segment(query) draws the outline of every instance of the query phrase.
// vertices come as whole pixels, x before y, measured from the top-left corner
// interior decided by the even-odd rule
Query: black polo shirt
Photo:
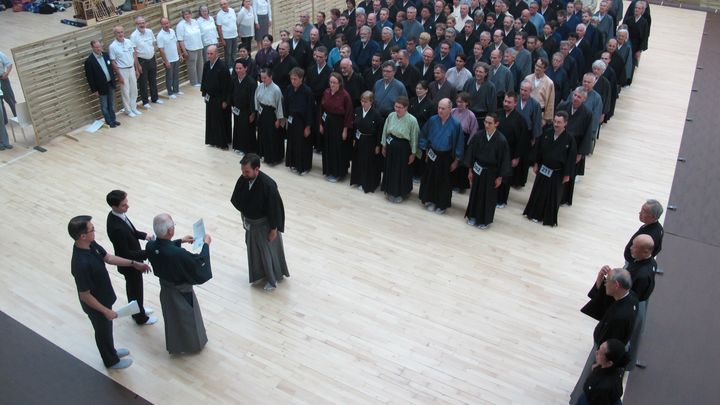
[[[113,303],[117,300],[103,259],[107,253],[104,248],[95,242],[92,242],[89,249],[81,249],[74,245],[71,263],[71,271],[74,278],[78,292],[89,291],[104,306],[111,308]],[[81,301],[81,305],[86,314],[90,311],[97,312]]]

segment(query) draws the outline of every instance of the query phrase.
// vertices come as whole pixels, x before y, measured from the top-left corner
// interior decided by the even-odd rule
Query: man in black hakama
[[[193,290],[193,285],[202,284],[212,278],[211,264],[209,253],[210,235],[206,233],[201,252],[196,255],[180,247],[182,243],[190,243],[194,240],[190,235],[172,241],[176,225],[169,214],[158,214],[153,221],[153,226],[156,236],[156,240],[148,242],[146,249],[155,274],[160,280],[160,298],[165,326],[166,349],[170,354],[191,353],[200,352],[208,341],[198,301]]]
[[[570,176],[570,180],[563,185],[563,193],[560,204],[572,205],[572,200],[574,192],[575,176],[580,176],[584,175],[585,163],[585,157],[591,152],[593,143],[593,136],[590,128],[592,124],[593,117],[592,113],[584,103],[587,95],[582,91],[576,89],[573,93],[571,102],[564,102],[557,106],[557,110],[567,112],[569,117],[566,128],[566,132],[570,134],[575,141],[577,152],[573,171]]]
[[[231,139],[231,115],[228,103],[229,96],[228,94],[231,87],[231,78],[227,67],[223,61],[219,59],[217,49],[214,45],[210,45],[207,50],[208,60],[204,65],[201,86],[201,93],[205,101],[206,107],[206,119],[205,144],[225,149],[227,149]]]
[[[499,122],[496,113],[489,113],[484,120],[485,130],[479,132],[472,137],[464,158],[464,163],[468,170],[468,177],[471,184],[471,191],[465,216],[469,225],[485,229],[492,223],[497,203],[498,189],[502,182],[503,178],[511,175],[510,157],[508,144],[506,139],[497,129]]]
[[[568,119],[567,112],[559,111],[554,115],[553,128],[536,140],[532,157],[534,162],[533,169],[536,175],[535,181],[527,204],[523,214],[534,222],[542,221],[543,225],[553,226],[557,224],[557,217],[563,190],[563,184],[569,181],[574,168],[576,153],[576,146],[573,137],[565,130]]]
[[[312,169],[313,140],[311,136],[316,109],[314,98],[311,88],[303,82],[303,72],[300,68],[292,70],[290,76],[291,84],[285,91],[283,99],[283,109],[287,116],[286,123],[287,137],[286,158],[285,165],[290,168],[292,172],[301,175],[305,175]]]
[[[380,153],[381,139],[384,121],[379,112],[373,107],[372,92],[365,92],[361,97],[361,106],[355,109],[354,120],[352,166],[350,181],[351,186],[357,185],[364,193],[374,192],[380,183],[381,175],[382,161]]]
[[[639,301],[634,292],[630,291],[632,286],[632,279],[630,274],[627,270],[619,268],[610,269],[606,266],[600,270],[596,283],[604,279],[604,288],[599,288],[598,293],[593,295],[589,304],[595,306],[600,310],[592,316],[600,320],[593,331],[593,345],[581,375],[571,395],[570,404],[576,404],[578,399],[583,392],[583,385],[591,371],[595,358],[595,353],[602,343],[610,339],[619,339],[624,345],[629,342],[635,326]],[[605,306],[606,300],[605,294],[613,299],[609,306]]]
[[[516,176],[522,176],[523,166],[525,172],[525,176],[527,176],[530,145],[530,139],[525,120],[516,109],[517,101],[517,95],[513,92],[506,92],[503,103],[503,109],[498,115],[500,123],[497,130],[504,135],[508,143],[510,153],[511,177],[504,180],[498,189],[498,193],[497,208],[503,208],[507,205],[512,178]]]
[[[462,126],[456,119],[451,116],[452,108],[451,100],[444,98],[439,101],[437,108],[437,115],[431,117],[422,128],[419,141],[419,146],[425,153],[426,165],[422,177],[419,193],[419,198],[428,211],[433,211],[441,215],[450,207],[452,195],[451,173],[462,169],[459,164],[463,157],[465,142]]]
[[[243,225],[246,231],[245,237],[248,258],[249,280],[252,283],[265,279],[266,283],[264,289],[268,291],[274,290],[283,277],[290,277],[286,263],[281,233],[284,232],[284,221],[285,217],[283,203],[274,180],[260,170],[260,157],[254,154],[246,154],[241,161],[242,176],[238,179],[231,198],[232,205],[242,214]]]
[[[237,60],[234,67],[235,73],[232,79],[231,102],[231,111],[234,118],[233,133],[233,149],[242,153],[256,153],[257,147],[255,101],[255,91],[257,87],[257,83],[253,77],[248,76],[247,67],[247,62],[242,60]]]

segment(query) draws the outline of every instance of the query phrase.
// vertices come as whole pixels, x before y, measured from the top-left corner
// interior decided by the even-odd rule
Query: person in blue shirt
[[[464,140],[462,128],[459,122],[451,117],[452,103],[450,99],[444,98],[439,101],[437,109],[438,113],[430,118],[422,128],[419,140],[419,148],[424,151],[426,165],[420,185],[419,198],[428,210],[442,215],[451,204],[452,192],[450,178],[452,172],[458,169],[458,165],[463,156],[464,150]]]

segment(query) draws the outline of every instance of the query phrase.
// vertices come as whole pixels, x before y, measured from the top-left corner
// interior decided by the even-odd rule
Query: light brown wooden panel
[[[13,56],[23,91],[35,129],[36,143],[39,145],[58,135],[66,134],[85,125],[101,116],[96,97],[90,94],[84,75],[83,64],[90,51],[90,41],[94,39],[102,39],[106,47],[113,39],[112,29],[121,24],[125,29],[128,36],[134,29],[134,18],[140,14],[144,17],[150,29],[157,31],[160,26],[159,22],[164,13],[161,5],[154,5],[137,12],[131,12],[70,33],[49,38],[12,49]],[[158,69],[158,83],[164,83],[164,70],[161,63]]]

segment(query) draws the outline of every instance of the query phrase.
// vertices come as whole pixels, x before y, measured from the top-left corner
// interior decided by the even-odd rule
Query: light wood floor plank
[[[645,197],[667,201],[687,107],[705,14],[653,6],[653,36],[631,88],[623,90],[616,117],[606,126],[587,166],[588,175],[577,185],[574,207],[561,209],[558,228],[539,227],[520,216],[531,187],[511,192],[509,207],[496,213],[496,221],[488,232],[468,227],[462,219],[468,195],[454,196],[453,207],[444,217],[425,212],[415,197],[399,206],[387,203],[379,193],[366,195],[346,185],[323,182],[317,154],[313,173],[300,178],[281,166],[263,169],[278,182],[287,212],[285,243],[291,276],[272,295],[248,284],[243,228],[228,199],[240,171],[237,155],[203,146],[204,107],[197,89],[182,87],[186,94],[133,119],[120,115],[121,128],[77,135],[79,142],[61,137],[49,144],[47,153],[29,153],[21,146],[10,154],[0,151],[0,221],[5,225],[0,240],[5,255],[0,286],[1,309],[85,362],[155,403],[360,404],[370,403],[527,404],[565,403],[586,358],[594,322],[579,312],[598,267],[604,264],[621,265],[623,244],[638,226],[637,213]],[[69,267],[72,242],[65,231],[68,219],[76,214],[94,215],[99,242],[111,250],[105,231],[105,194],[115,187],[130,192],[130,216],[141,229],[149,229],[153,215],[164,211],[173,214],[179,234],[190,232],[192,223],[201,216],[214,239],[211,250],[215,278],[196,289],[210,341],[202,354],[170,357],[165,351],[163,324],[140,328],[127,318],[115,322],[115,342],[130,349],[135,362],[127,371],[106,371],[93,343],[91,326],[80,308]],[[151,275],[145,281],[147,303],[160,312],[158,279]],[[123,277],[112,267],[109,272],[120,302],[125,298]],[[63,31],[57,27],[42,25],[46,36]],[[17,23],[0,12],[0,25]],[[30,37],[21,33],[8,40],[11,44]]]

